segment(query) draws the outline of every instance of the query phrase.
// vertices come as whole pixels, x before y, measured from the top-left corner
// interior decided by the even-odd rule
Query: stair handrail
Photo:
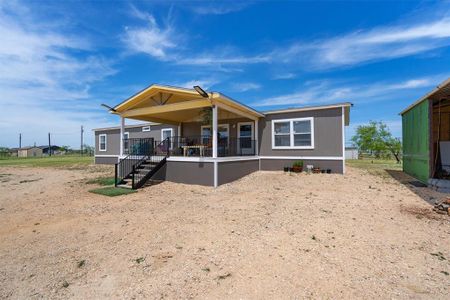
[[[151,170],[141,178],[136,178],[136,169],[137,169],[145,162],[152,159],[154,157],[159,155],[157,153],[158,149],[163,149],[163,153],[162,158],[158,163],[158,165],[154,167],[159,169],[159,165],[163,160],[165,164],[165,162],[167,158],[170,154],[170,139],[169,137],[159,142],[159,144],[155,145],[151,154],[143,157],[133,166],[133,172],[131,173],[132,177],[132,189],[135,189],[141,186],[142,186],[142,182],[147,180],[149,176],[148,175],[152,173],[153,169]],[[156,144],[156,142],[153,143]]]
[[[122,159],[120,159],[118,163],[115,164],[115,186],[117,187],[118,184],[122,182],[125,178],[134,172],[136,164],[140,162],[140,158],[136,163],[136,159],[132,158],[140,156],[132,151],[130,153]],[[147,157],[149,156],[147,155],[143,155]],[[154,144],[154,141],[151,142]]]

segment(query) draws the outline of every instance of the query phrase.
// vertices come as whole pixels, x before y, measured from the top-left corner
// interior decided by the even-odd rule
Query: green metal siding
[[[403,168],[404,172],[426,183],[429,177],[429,137],[429,123],[429,102],[428,101],[424,101],[402,115],[403,145]]]

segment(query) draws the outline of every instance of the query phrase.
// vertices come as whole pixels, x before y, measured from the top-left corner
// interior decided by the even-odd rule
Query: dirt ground
[[[5,168],[0,168],[0,298],[28,299],[53,298],[93,299],[98,298],[175,298],[224,299],[345,298],[448,299],[450,292],[450,217],[433,212],[425,200],[436,199],[442,196],[403,184],[394,178],[371,175],[367,171],[349,167],[346,175],[308,174],[291,175],[280,172],[257,172],[238,181],[215,189],[207,187],[183,185],[166,182],[143,189],[137,193],[113,198],[88,193],[94,186],[86,184],[86,180],[104,174],[102,169]]]

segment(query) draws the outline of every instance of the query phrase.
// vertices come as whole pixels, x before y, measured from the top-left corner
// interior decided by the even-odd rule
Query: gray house
[[[111,109],[111,113],[119,115],[121,119],[121,125],[117,127],[95,129],[95,163],[115,164],[117,184],[138,188],[150,179],[166,180],[180,183],[216,186],[233,181],[257,170],[282,170],[297,161],[302,161],[305,167],[310,165],[320,169],[343,174],[345,170],[345,131],[343,127],[348,126],[351,102],[320,106],[295,108],[261,112],[240,103],[218,92],[205,92],[199,87],[192,89],[156,85],[152,85]],[[139,125],[124,125],[127,118],[147,122]]]

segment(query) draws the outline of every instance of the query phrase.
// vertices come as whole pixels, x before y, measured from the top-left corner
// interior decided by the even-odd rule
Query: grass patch
[[[82,260],[78,262],[77,265],[78,268],[81,268],[85,265],[86,261],[84,260]]]
[[[385,177],[390,177],[386,170],[402,171],[402,164],[398,163],[394,160],[370,159],[359,159],[357,160],[346,160],[346,165],[353,167],[362,169],[367,170],[370,174]]]
[[[135,262],[139,264],[145,261],[145,258],[144,257],[140,257],[133,260],[135,261]]]
[[[110,186],[115,184],[115,178],[113,177],[99,177],[97,178],[91,179],[85,182],[88,184],[96,184],[104,186]]]
[[[130,189],[115,187],[102,187],[104,188],[100,188],[89,190],[89,192],[106,196],[112,197],[129,194],[134,193],[137,191],[135,190]]]
[[[94,158],[91,156],[50,156],[52,157],[30,158],[19,158],[15,157],[11,158],[4,158],[0,159],[0,166],[15,166],[38,167],[70,167],[82,165],[88,165],[93,163]]]

